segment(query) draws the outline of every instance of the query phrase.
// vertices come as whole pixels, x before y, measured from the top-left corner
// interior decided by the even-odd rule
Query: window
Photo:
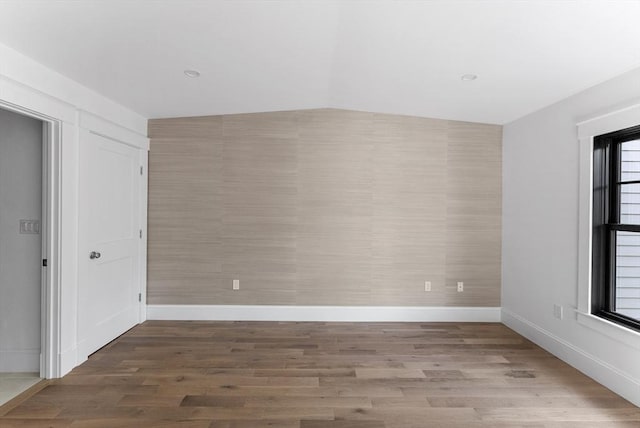
[[[639,126],[594,137],[593,168],[593,250],[591,312],[595,315],[640,331],[640,126]]]

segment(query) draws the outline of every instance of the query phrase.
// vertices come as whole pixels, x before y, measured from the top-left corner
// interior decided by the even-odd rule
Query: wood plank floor
[[[252,428],[270,427],[293,428],[556,427],[640,427],[640,409],[585,376],[501,324],[405,323],[278,323],[256,322],[169,322],[151,321],[141,324],[101,350],[64,378],[47,382],[41,390],[0,408],[0,427],[129,427]]]

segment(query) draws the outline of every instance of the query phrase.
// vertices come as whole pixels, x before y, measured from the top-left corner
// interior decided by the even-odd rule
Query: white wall
[[[576,124],[585,119],[614,111],[624,106],[640,103],[640,68],[630,72],[506,125],[503,134],[503,277],[502,291],[503,322],[533,340],[636,404],[640,406],[640,335],[625,333],[614,338],[606,328],[594,329],[578,321],[575,310],[578,306],[578,287],[586,284],[578,284],[578,265],[579,171],[589,165],[580,165],[579,148]],[[554,317],[554,303],[564,307],[564,318],[560,320]],[[636,123],[640,124],[640,114]]]
[[[82,143],[79,137],[79,129],[84,128],[127,142],[144,150],[149,150],[146,135],[147,119],[138,114],[54,71],[10,48],[0,44],[0,107],[17,108],[45,119],[50,119],[59,125],[59,149],[55,154],[59,161],[59,169],[52,171],[59,185],[60,197],[54,213],[59,218],[59,240],[56,244],[58,256],[55,260],[52,256],[47,271],[50,279],[58,284],[59,299],[53,299],[49,309],[60,313],[59,325],[54,325],[50,346],[55,348],[55,361],[46,361],[52,368],[44,374],[48,377],[62,376],[83,360],[77,354],[77,317],[78,287],[82,286],[78,281],[78,214],[82,204],[78,197],[78,182],[83,178],[79,176],[78,159],[79,148]]]
[[[41,216],[42,182],[42,122],[31,118],[0,109],[0,372],[40,372],[40,333],[41,263],[42,243],[40,234],[19,234],[19,219],[39,220]]]

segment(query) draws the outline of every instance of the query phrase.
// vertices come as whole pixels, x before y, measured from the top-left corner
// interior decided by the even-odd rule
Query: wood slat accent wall
[[[155,304],[387,305],[412,306],[499,306],[501,275],[501,126],[329,109],[153,120],[148,123],[151,142],[149,177],[148,303]],[[465,292],[457,293],[456,281],[465,281]],[[424,292],[424,280],[432,281],[433,292]],[[240,290],[232,291],[232,279],[240,279]]]

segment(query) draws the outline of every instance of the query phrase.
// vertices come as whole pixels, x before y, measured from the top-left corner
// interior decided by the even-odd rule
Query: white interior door
[[[140,265],[141,189],[141,155],[139,149],[83,130],[80,140],[80,158],[79,269],[78,350],[80,359],[87,356],[106,344],[139,322]]]

